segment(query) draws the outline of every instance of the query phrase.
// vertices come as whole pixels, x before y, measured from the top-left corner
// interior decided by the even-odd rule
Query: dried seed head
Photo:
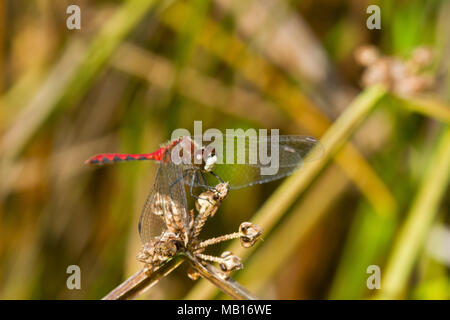
[[[169,195],[165,195],[165,200],[164,202],[166,207],[165,214],[163,218],[167,227],[170,232],[176,233],[182,229],[183,225],[181,215],[180,208],[176,205]]]
[[[162,262],[172,257],[176,254],[178,249],[175,241],[169,240],[170,241],[162,242],[158,242],[155,248],[155,251],[154,260],[158,260]]]
[[[409,72],[407,67],[404,61],[394,58],[384,58],[389,62],[388,66],[390,74],[391,79],[393,83],[391,84],[395,85],[395,83],[404,79],[408,77],[409,76]]]
[[[262,234],[262,228],[249,222],[242,222],[239,228],[239,232],[241,236],[240,238],[240,242],[241,244],[244,248],[248,248],[254,245],[254,244]]]
[[[381,56],[376,48],[372,46],[359,48],[355,53],[355,58],[358,62],[366,67],[361,78],[361,86],[366,87],[376,84],[382,84],[388,88],[391,92],[402,95],[416,95],[425,92],[433,87],[435,81],[434,78],[428,75],[422,74],[423,70],[433,62],[433,53],[429,48],[423,47],[419,47],[412,52],[410,59],[406,61],[395,57],[385,56]]]
[[[215,200],[220,201],[221,201],[227,196],[229,189],[229,184],[227,183],[220,183],[215,187],[214,194]]]
[[[203,215],[213,210],[216,204],[214,200],[213,194],[209,191],[208,191],[201,194],[200,195],[195,204],[196,208],[199,214]]]
[[[365,66],[369,66],[373,64],[378,59],[380,55],[378,50],[375,46],[371,45],[366,45],[358,48],[355,52],[355,59],[358,64]]]
[[[221,254],[222,261],[220,264],[220,269],[221,267],[222,271],[229,272],[242,269],[243,267],[241,260],[238,256],[233,255],[230,251],[226,251]]]
[[[148,242],[143,245],[140,250],[137,256],[137,260],[144,263],[149,264],[152,262],[152,258],[154,254],[154,242],[152,241],[153,242]]]
[[[161,237],[155,238],[155,241],[160,242],[165,242],[170,240],[175,241],[180,240],[176,233],[165,230],[160,236]]]
[[[222,200],[227,196],[229,187],[228,188],[228,183],[220,183],[214,188],[206,191],[201,194],[196,202],[196,208],[199,214],[209,216],[213,216],[217,210]]]
[[[401,95],[413,95],[418,94],[427,90],[431,88],[434,84],[434,78],[430,76],[426,75],[421,75],[419,76],[411,76],[406,78],[401,81],[398,81],[395,86],[394,89],[395,92]]]
[[[387,59],[380,59],[375,63],[368,67],[364,72],[362,76],[362,81],[361,79],[362,86],[367,87],[371,85],[380,83],[388,87],[390,86],[391,79],[390,68],[390,61]]]
[[[429,66],[432,62],[434,57],[433,56],[433,52],[430,48],[424,47],[417,47],[412,53],[410,62],[415,66],[418,68],[415,70]]]
[[[169,232],[165,232],[159,237],[157,237],[151,241],[144,244],[139,252],[137,256],[137,260],[142,262],[146,264],[149,269],[156,267],[168,259],[172,257],[177,253],[178,249],[178,245],[176,244],[180,242],[179,237],[173,233]]]
[[[181,234],[182,239],[185,245],[186,246],[189,241],[190,220],[189,214],[185,213],[184,207],[172,199],[170,195],[166,195],[157,193],[155,197],[155,200],[152,205],[152,212],[156,215],[160,215],[164,221],[168,231],[175,234]]]

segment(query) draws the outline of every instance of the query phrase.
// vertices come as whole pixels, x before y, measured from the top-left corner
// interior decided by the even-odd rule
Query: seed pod
[[[372,65],[379,59],[380,55],[379,51],[375,46],[371,45],[366,45],[358,48],[355,52],[354,56],[357,63],[363,66],[368,66]]]
[[[248,248],[254,245],[254,244],[261,235],[262,233],[262,228],[249,222],[242,222],[239,228],[239,232],[241,236],[240,238],[240,242],[241,244],[244,248]]]
[[[200,215],[213,216],[217,210],[218,207],[223,199],[227,196],[228,190],[228,183],[220,183],[213,189],[208,190],[200,194],[199,198],[196,202],[195,206]]]
[[[222,259],[222,263],[220,263],[220,267],[222,271],[229,272],[242,269],[243,267],[241,260],[238,256],[233,255],[230,251],[226,251],[222,253],[221,257]]]
[[[413,72],[417,72],[421,69],[429,66],[432,64],[434,56],[433,57],[433,52],[430,48],[424,47],[417,47],[412,53],[411,58],[409,62]]]
[[[214,193],[214,197],[216,201],[221,201],[227,196],[229,189],[229,184],[227,183],[219,183],[215,188]]]

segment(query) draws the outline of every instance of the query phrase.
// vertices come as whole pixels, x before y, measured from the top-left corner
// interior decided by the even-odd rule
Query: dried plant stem
[[[150,272],[149,269],[144,267],[134,274],[104,297],[102,300],[130,300],[142,294],[157,283],[160,279],[166,276],[180,265],[185,259],[190,262],[201,276],[209,281],[224,293],[235,299],[244,300],[257,300],[257,298],[236,281],[230,278],[224,279],[222,272],[210,265],[202,265],[189,251],[174,257],[163,264],[153,272]],[[223,259],[216,257],[203,255],[202,259],[220,263]]]
[[[224,279],[223,273],[218,270],[214,267],[210,265],[204,265],[199,262],[191,253],[187,252],[185,254],[186,258],[193,266],[200,275],[201,276],[213,284],[226,294],[231,297],[238,300],[258,300],[258,298],[256,297],[245,288],[237,282],[230,278]]]
[[[142,294],[157,283],[159,280],[167,275],[175,269],[182,263],[184,262],[184,256],[178,255],[173,258],[167,261],[158,268],[151,273],[148,268],[144,267],[129,278],[113,290],[102,299],[105,300],[127,300],[132,299],[141,294]]]
[[[203,260],[213,262],[219,263],[219,264],[224,262],[224,259],[222,258],[210,255],[198,253],[196,253],[195,256]]]
[[[238,232],[234,232],[236,233],[229,234],[209,239],[201,242],[196,248],[197,249],[205,248],[211,245],[219,243],[225,241],[236,239],[240,237],[242,235]]]

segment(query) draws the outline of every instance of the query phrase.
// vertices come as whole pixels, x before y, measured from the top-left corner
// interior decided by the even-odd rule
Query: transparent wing
[[[143,243],[150,242],[155,236],[160,236],[163,231],[167,229],[167,218],[177,215],[186,231],[188,227],[188,215],[185,191],[183,181],[183,177],[181,167],[174,164],[170,161],[170,152],[165,152],[158,168],[153,186],[143,208],[140,218],[138,229]]]
[[[229,182],[232,189],[236,189],[258,184],[264,183],[282,178],[289,175],[294,171],[300,168],[303,162],[316,160],[323,156],[324,152],[324,148],[317,139],[308,136],[290,135],[278,136],[279,141],[272,141],[270,137],[246,137],[226,136],[221,140],[214,142],[214,150],[218,159],[213,172],[223,180]],[[217,184],[218,180],[213,174],[203,171],[202,174],[208,184],[213,185]],[[208,146],[209,142],[204,142],[205,152],[213,148]]]

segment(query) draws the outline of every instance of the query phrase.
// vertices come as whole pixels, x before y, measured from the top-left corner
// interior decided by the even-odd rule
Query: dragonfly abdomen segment
[[[149,160],[153,160],[160,161],[164,150],[160,149],[153,153],[143,154],[125,154],[111,153],[101,154],[94,156],[86,161],[87,164],[96,165],[101,165],[109,163],[113,163],[127,161]]]
[[[147,160],[151,160],[160,161],[162,158],[165,151],[172,148],[180,142],[181,138],[178,138],[168,144],[164,146],[152,153],[132,154],[108,153],[99,154],[92,157],[85,162],[86,164],[95,165],[101,165],[111,163],[121,162],[128,161]]]

